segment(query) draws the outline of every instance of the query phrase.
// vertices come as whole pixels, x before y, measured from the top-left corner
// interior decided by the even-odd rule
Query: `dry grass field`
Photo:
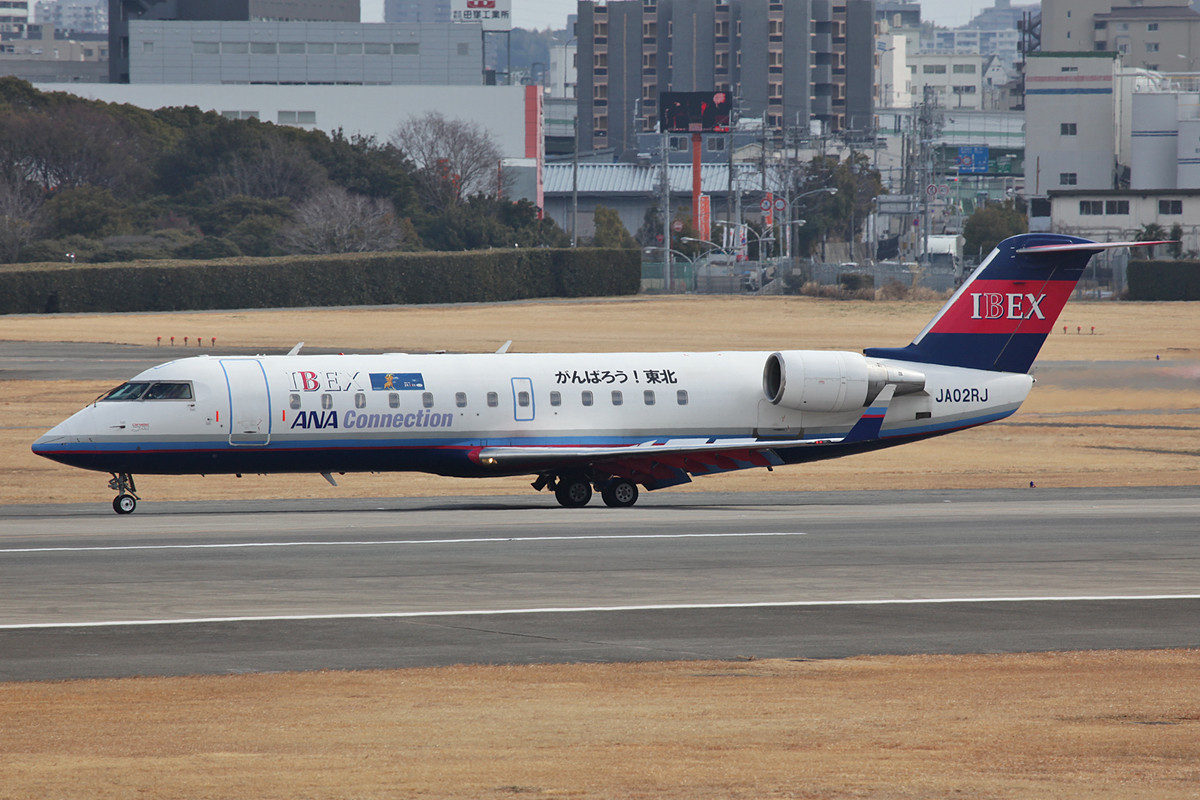
[[[34,798],[766,798],[1200,798],[1200,651],[848,659],[834,662],[775,661],[568,665],[0,684],[0,800]],[[1147,361],[1149,377],[1136,386],[1100,363],[1049,377],[1013,419],[941,439],[805,468],[753,471],[702,479],[677,491],[918,488],[1200,484],[1200,304],[1072,303],[1041,354],[1044,362]],[[460,307],[0,318],[0,340],[125,342],[153,346],[156,336],[217,337],[220,344],[281,352],[297,342],[349,351],[491,351],[510,338],[519,351],[835,348],[906,344],[939,304],[834,302],[797,298],[721,297],[530,303]],[[0,503],[89,501],[107,514],[106,476],[57,467],[28,453],[31,439],[108,387],[92,382],[0,382]],[[335,490],[318,477],[138,478],[145,500],[529,492],[527,481],[464,482],[407,475],[346,475]]]

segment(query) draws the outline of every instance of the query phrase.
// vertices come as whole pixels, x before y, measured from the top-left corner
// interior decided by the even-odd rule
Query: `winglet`
[[[303,346],[304,346],[305,342],[301,341],[291,348],[287,354],[288,356],[292,356],[297,355]]]
[[[497,354],[502,354],[507,353],[509,349],[513,342],[512,340],[507,340],[504,344],[499,347],[495,352]]]
[[[878,439],[883,422],[896,388],[894,384],[887,384],[867,409],[859,420],[845,437],[841,440],[840,444]]]

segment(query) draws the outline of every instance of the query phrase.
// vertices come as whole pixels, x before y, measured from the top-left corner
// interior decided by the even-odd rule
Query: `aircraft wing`
[[[877,439],[895,388],[890,384],[884,388],[846,436],[817,439],[763,439],[751,437],[732,439],[656,439],[625,446],[561,446],[541,447],[502,446],[481,448],[476,457],[481,464],[509,468],[528,468],[532,471],[559,469],[571,465],[586,466],[635,481],[653,489],[690,482],[692,475],[710,474],[747,468],[780,466],[784,463],[776,451],[791,449],[818,447]]]

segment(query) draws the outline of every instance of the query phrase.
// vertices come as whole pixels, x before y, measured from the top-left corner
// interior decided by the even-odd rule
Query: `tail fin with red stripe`
[[[994,249],[911,344],[903,348],[868,348],[866,356],[996,371],[1027,373],[1094,253],[1105,249],[1160,244],[1164,242],[1134,242],[1100,243],[1076,237],[1057,234],[1023,234],[1006,239]]]

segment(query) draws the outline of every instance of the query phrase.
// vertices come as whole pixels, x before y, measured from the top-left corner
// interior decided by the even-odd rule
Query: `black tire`
[[[131,514],[136,508],[137,502],[136,498],[131,495],[125,494],[121,494],[114,498],[112,505],[115,512],[120,515],[124,515]]]
[[[614,478],[605,485],[601,493],[604,503],[610,507],[631,507],[636,503],[639,493],[637,485],[628,479],[620,478]]]
[[[566,477],[559,480],[555,492],[556,498],[560,505],[567,508],[580,508],[586,506],[592,497],[592,487],[586,479],[579,477]]]

